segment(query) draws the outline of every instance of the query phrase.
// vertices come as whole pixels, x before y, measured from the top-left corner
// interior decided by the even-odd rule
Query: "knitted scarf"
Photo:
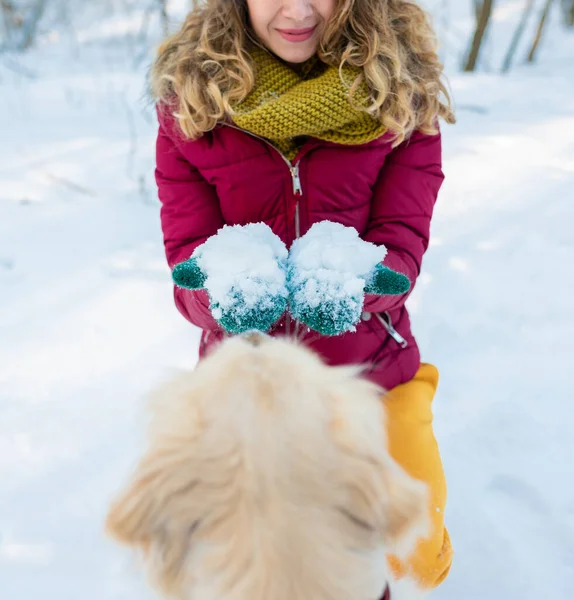
[[[250,53],[255,65],[255,87],[245,99],[234,107],[233,122],[239,127],[268,140],[290,160],[294,159],[305,137],[312,137],[341,144],[354,145],[368,142],[381,136],[385,131],[385,127],[373,117],[355,107],[367,105],[369,93],[364,81],[354,92],[351,104],[349,93],[351,86],[360,73],[359,69],[345,66],[340,73],[338,68],[326,65],[317,59],[307,62],[299,74],[267,51],[255,47]]]

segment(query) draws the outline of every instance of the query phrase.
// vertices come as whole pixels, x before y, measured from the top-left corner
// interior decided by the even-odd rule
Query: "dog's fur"
[[[127,488],[113,504],[107,519],[107,529],[117,540],[144,551],[148,575],[166,598],[201,600],[377,600],[390,578],[384,556],[407,538],[411,543],[424,531],[427,500],[423,486],[406,475],[391,459],[387,450],[381,390],[361,377],[358,368],[327,366],[315,355],[295,341],[257,335],[228,338],[192,372],[182,374],[156,392],[149,447]]]

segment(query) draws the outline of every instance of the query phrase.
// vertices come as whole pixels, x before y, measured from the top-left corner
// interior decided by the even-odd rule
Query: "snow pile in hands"
[[[371,278],[376,265],[383,261],[387,253],[386,248],[362,240],[354,228],[327,221],[323,221],[313,225],[305,235],[293,243],[289,256],[289,280],[291,312],[298,319],[314,329],[328,335],[332,335],[355,330],[355,325],[359,322],[364,301],[365,286]]]
[[[282,315],[286,308],[288,293],[286,283],[286,269],[288,253],[286,246],[265,223],[255,223],[242,226],[225,226],[198,248],[192,256],[205,275],[204,288],[208,291],[212,305],[212,315],[229,331],[255,329],[266,330]]]

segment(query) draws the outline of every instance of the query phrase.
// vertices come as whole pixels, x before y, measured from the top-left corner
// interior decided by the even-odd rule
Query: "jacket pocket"
[[[383,341],[388,343],[391,339],[402,349],[406,348],[409,344],[407,340],[394,326],[390,313],[387,311],[380,313],[377,312],[373,313],[364,312],[362,318],[363,320],[367,322],[371,330],[379,336]]]

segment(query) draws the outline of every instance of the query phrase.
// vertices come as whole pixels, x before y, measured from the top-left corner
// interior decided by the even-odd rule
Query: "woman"
[[[161,46],[152,74],[152,88],[157,101],[159,120],[156,178],[162,205],[161,217],[167,260],[171,267],[189,258],[195,249],[225,225],[265,222],[289,246],[317,221],[330,220],[356,229],[363,240],[388,248],[385,265],[407,276],[414,288],[428,244],[432,211],[443,179],[438,118],[455,123],[427,15],[414,2],[403,0],[209,0],[190,13],[181,29]],[[422,364],[405,305],[409,292],[398,296],[366,296],[361,322],[352,334],[309,337],[308,344],[331,364],[364,363],[371,365],[369,376],[390,392],[385,396],[391,453],[407,472],[429,484],[432,532],[405,562],[389,556],[396,576],[413,576],[423,588],[434,588],[445,579],[452,561],[452,551],[444,523],[446,488],[439,452],[432,429],[432,402],[439,378],[435,366]],[[224,335],[209,309],[207,293],[175,288],[175,304],[186,319],[203,330],[200,355]]]

